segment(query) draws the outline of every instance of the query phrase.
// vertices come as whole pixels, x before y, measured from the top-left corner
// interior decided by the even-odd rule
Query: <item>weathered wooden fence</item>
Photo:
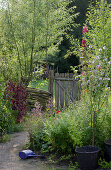
[[[48,101],[51,96],[51,94],[50,93],[39,89],[31,88],[28,87],[27,89],[28,99],[28,105],[29,109],[33,108],[35,103],[35,102],[39,102],[41,105],[43,109],[44,109]]]
[[[73,73],[56,73],[55,76],[55,104],[57,108],[63,107],[68,105],[70,101],[78,100],[79,99],[80,91],[78,84],[78,80],[74,80],[73,75]]]

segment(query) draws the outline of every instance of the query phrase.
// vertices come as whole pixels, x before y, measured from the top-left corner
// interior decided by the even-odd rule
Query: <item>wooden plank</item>
[[[78,85],[78,81],[76,80],[74,80],[73,75],[73,73],[57,73],[55,77],[55,81],[56,81],[59,87],[58,87],[60,90],[60,94],[58,89],[58,97],[59,95],[58,100],[59,100],[58,103],[63,107],[64,105],[67,106],[71,99],[71,101],[75,100],[73,99],[78,100],[80,95],[79,93],[80,91]],[[57,101],[56,102],[57,104]]]
[[[77,100],[78,100],[78,92],[79,94],[78,87],[78,81],[76,79],[74,82],[74,99]]]
[[[59,78],[59,73],[55,73],[55,78]]]
[[[61,80],[64,81],[62,80],[67,81],[72,81],[74,79],[70,78],[65,78],[61,77],[63,78],[55,78],[55,80]]]
[[[61,87],[64,87],[64,81],[59,82],[61,83],[60,90],[60,106],[63,107],[64,107],[64,91],[65,89]]]
[[[49,85],[48,89],[49,93],[51,93],[52,98],[53,96],[53,88],[54,76],[54,72],[55,71],[51,70],[49,72]]]
[[[56,82],[60,87],[61,88],[64,90],[65,90],[63,83],[60,83],[63,81],[58,80],[60,81],[56,81]]]
[[[58,110],[59,108],[59,86],[57,82],[57,80],[55,80],[55,105],[57,108]]]
[[[65,106],[68,106],[68,98],[67,91],[68,81],[65,81],[64,84],[65,90],[66,88],[65,93]]]
[[[69,78],[73,78],[73,73],[70,73],[69,76]]]

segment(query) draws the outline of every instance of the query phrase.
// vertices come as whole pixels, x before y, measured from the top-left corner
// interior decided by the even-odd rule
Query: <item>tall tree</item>
[[[34,61],[53,52],[56,48],[57,51],[59,45],[62,40],[62,36],[66,31],[66,30],[70,29],[70,24],[72,24],[72,15],[70,15],[70,12],[67,7],[70,2],[66,0],[67,1],[61,0],[37,0],[39,1],[33,0],[7,0],[5,8],[1,8],[1,14],[0,23],[1,27],[0,32],[1,37],[0,44],[1,44],[0,49],[2,65],[2,71],[4,74],[5,79],[13,79],[22,81],[29,82],[32,75],[34,64],[33,66]],[[70,8],[70,10],[74,10],[74,8]]]

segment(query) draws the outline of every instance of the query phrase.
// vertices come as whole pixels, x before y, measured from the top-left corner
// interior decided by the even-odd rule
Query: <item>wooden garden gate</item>
[[[57,108],[63,107],[68,105],[70,101],[78,100],[80,95],[80,92],[78,84],[78,80],[75,80],[73,77],[73,73],[56,73],[55,76],[55,103]]]

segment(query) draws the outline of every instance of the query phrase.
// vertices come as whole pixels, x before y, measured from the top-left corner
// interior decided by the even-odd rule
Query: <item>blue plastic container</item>
[[[45,157],[41,155],[34,155],[36,154],[32,151],[28,149],[29,150],[24,150],[20,152],[19,153],[19,157],[22,159],[26,159],[32,157]]]

